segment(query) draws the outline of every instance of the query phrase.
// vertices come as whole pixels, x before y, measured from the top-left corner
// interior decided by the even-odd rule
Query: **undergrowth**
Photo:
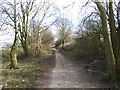
[[[10,63],[9,62],[3,63],[2,76],[2,80],[3,88],[29,88],[33,87],[32,88],[37,86],[37,81],[40,77],[42,74],[43,70],[43,66],[42,62],[38,59],[37,58],[33,58],[31,59],[27,59],[23,61],[20,61],[19,64],[20,69],[15,70],[9,69],[6,68],[6,65]]]

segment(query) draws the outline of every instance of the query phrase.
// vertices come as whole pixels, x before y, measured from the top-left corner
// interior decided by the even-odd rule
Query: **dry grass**
[[[16,70],[7,69],[6,67],[9,63],[10,62],[3,63],[2,74],[2,80],[3,88],[33,88],[37,86],[37,81],[42,75],[43,70],[44,72],[43,67],[43,63],[40,59],[36,58],[31,58],[33,59],[27,59],[23,61],[19,62],[19,65],[20,69]]]

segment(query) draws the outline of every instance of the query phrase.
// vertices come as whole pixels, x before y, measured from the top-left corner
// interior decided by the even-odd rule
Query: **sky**
[[[51,0],[49,1],[53,1],[55,6],[57,6],[60,10],[63,14],[64,12],[64,17],[65,17],[71,20],[74,25],[74,28],[77,27],[77,26],[80,21],[80,19],[82,16],[81,17],[82,13],[80,16],[80,8],[81,8],[84,3],[85,5],[85,3],[87,0],[82,1],[84,0]],[[7,32],[2,31],[2,33],[0,30],[0,44],[4,42],[9,43],[13,42],[14,38],[14,31],[12,30],[7,30]],[[55,29],[56,29],[53,25],[52,30],[53,28],[52,32],[55,36],[57,32]],[[15,0],[8,0],[9,2],[13,2]],[[12,33],[9,33],[10,32]]]

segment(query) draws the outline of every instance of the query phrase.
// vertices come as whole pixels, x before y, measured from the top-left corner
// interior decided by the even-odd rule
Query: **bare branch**
[[[92,12],[91,14],[86,17],[82,20],[83,24],[82,22],[82,27],[84,25],[85,21],[93,15],[96,14],[97,15],[101,15],[97,12]]]
[[[3,14],[5,12],[10,19],[14,22],[14,20],[11,15],[8,11],[3,5],[1,8],[3,11],[2,10]]]
[[[42,31],[38,31],[37,35],[36,36],[36,37],[41,33],[49,29],[58,19],[58,18],[54,20],[50,25],[46,26],[44,26]]]

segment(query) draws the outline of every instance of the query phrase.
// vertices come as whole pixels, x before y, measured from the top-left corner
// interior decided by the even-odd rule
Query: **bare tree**
[[[12,46],[10,55],[11,57],[11,61],[10,68],[18,69],[17,59],[17,55],[18,41],[18,28],[19,30],[17,20],[17,15],[16,4],[17,6],[16,0],[14,0],[14,23],[15,35],[14,42]]]
[[[107,64],[108,74],[109,74],[112,81],[117,81],[115,80],[120,79],[120,72],[119,74],[120,68],[120,52],[119,54],[120,48],[120,41],[119,37],[120,35],[119,31],[120,31],[119,29],[120,25],[119,23],[120,19],[120,15],[119,10],[120,4],[119,0],[118,2],[114,2],[114,0],[111,0],[104,2],[101,0],[93,0],[95,1],[91,2],[92,3],[94,2],[95,4],[97,6],[94,6],[94,4],[92,4],[91,8],[94,8],[94,11],[90,12],[92,13],[90,14],[84,18],[81,26],[84,25],[85,21],[88,21],[86,20],[91,19],[96,20],[96,18],[93,18],[96,12],[97,18],[98,20],[100,16],[100,21],[102,24],[99,28],[102,26],[102,30],[101,28],[102,33],[101,34],[103,35],[105,50],[105,52],[107,60]],[[88,1],[85,6],[89,4]]]
[[[20,8],[21,6],[20,10],[21,8],[21,14],[19,13],[20,20],[21,22],[20,21],[21,29],[19,30],[20,32],[20,38],[19,36],[24,52],[25,56],[27,57],[29,55],[28,52],[29,52],[28,49],[29,45],[28,47],[29,41],[28,42],[29,38],[29,22],[30,14],[34,8],[34,5],[35,1],[34,0],[30,0],[25,2],[20,2]],[[37,12],[37,10],[34,14],[34,17],[35,15]]]
[[[36,4],[34,0],[30,0],[24,3],[22,2],[20,3],[21,9],[21,15],[19,15],[21,20],[21,25],[20,34],[20,38],[23,48],[25,55],[27,56],[29,55],[28,51],[29,53],[29,46],[28,44],[32,42],[29,42],[30,38],[31,35],[32,37],[35,36],[34,38],[36,38],[36,42],[40,42],[41,41],[40,38],[40,34],[45,31],[49,29],[47,28],[51,28],[50,27],[56,20],[51,22],[50,24],[45,24],[45,20],[50,17],[52,16],[50,15],[49,14],[51,13],[48,14],[50,7],[51,9],[52,3],[50,2],[45,0],[41,0],[38,6],[37,4]],[[34,27],[34,22],[32,22],[37,20],[38,22],[36,23],[38,23],[37,26]],[[32,35],[35,30],[36,35]],[[30,28],[27,27],[30,26]],[[38,18],[39,16],[39,20]],[[33,15],[30,15],[31,14]],[[37,16],[37,19],[36,18]],[[30,22],[32,23],[29,23]]]
[[[114,35],[115,30],[114,32],[115,29],[114,18],[112,3],[114,2],[109,2],[109,8],[111,11],[109,13],[109,19],[114,21],[109,22],[111,23],[109,24],[113,26],[110,26],[111,34],[111,35],[110,37],[109,27],[107,19],[107,17],[105,9],[101,2],[99,1],[100,2],[95,2],[95,3],[97,6],[99,10],[100,14],[100,16],[102,24],[103,34],[105,46],[105,50],[107,59],[108,72],[110,76],[112,81],[116,80],[116,61],[114,51],[114,47],[111,46],[115,44],[114,42],[111,41],[117,37],[114,38],[115,34]],[[114,44],[112,44],[113,42]]]
[[[62,18],[60,18],[59,22],[58,20],[59,26],[59,31],[58,29],[59,37],[59,38],[61,41],[62,48],[64,48],[64,44],[67,43],[67,39],[70,38],[72,26],[72,22],[71,24],[68,19]]]
[[[17,14],[17,4],[16,0],[14,0],[14,3],[13,4],[7,1],[3,1],[3,2],[0,8],[1,8],[3,16],[1,22],[2,20],[2,25],[6,25],[6,28],[9,24],[9,26],[13,26],[12,27],[15,31],[14,43],[13,44],[11,48],[10,54],[11,60],[11,64],[9,66],[11,67],[9,68],[18,69],[17,56],[18,42],[19,41],[18,36],[18,30],[19,28],[17,20],[18,19]]]

